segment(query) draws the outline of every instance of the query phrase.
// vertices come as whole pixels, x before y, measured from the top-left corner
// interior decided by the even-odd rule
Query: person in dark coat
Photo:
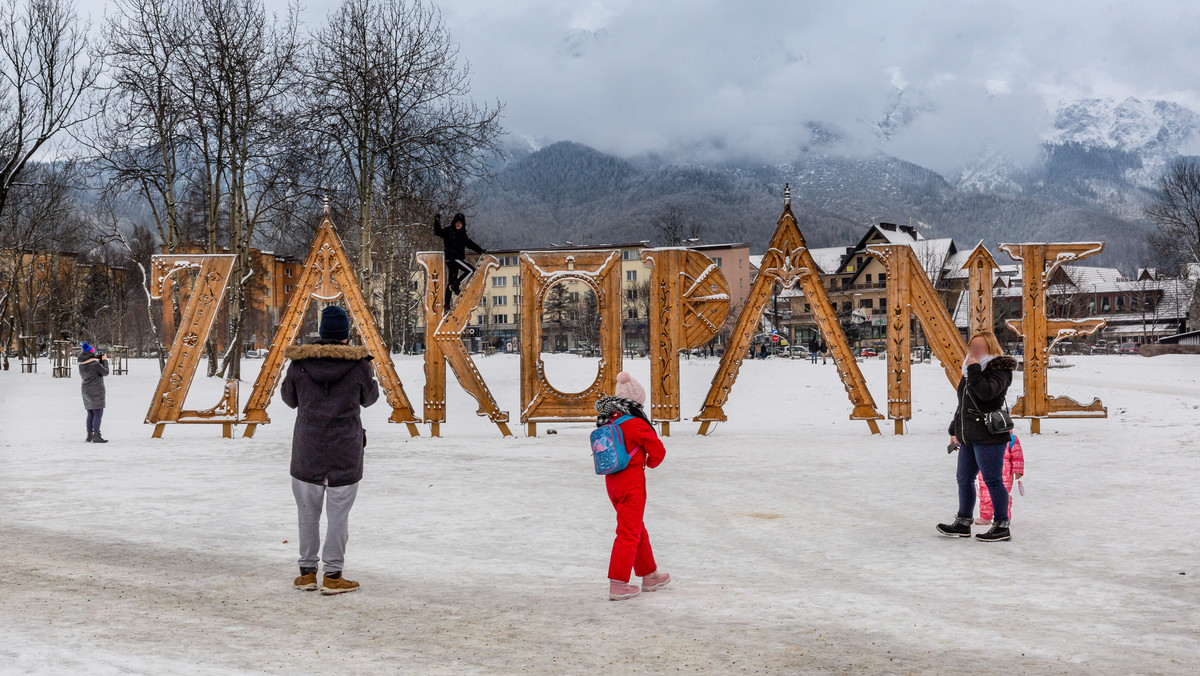
[[[465,215],[461,213],[454,214],[450,228],[442,228],[441,223],[441,213],[435,215],[434,226],[434,234],[444,240],[444,256],[447,273],[445,296],[445,309],[449,311],[452,295],[461,294],[460,282],[470,276],[476,269],[466,259],[466,250],[469,248],[479,254],[486,252],[469,237],[466,230]]]
[[[101,421],[106,404],[106,390],[103,378],[110,373],[106,354],[97,354],[94,347],[85,342],[81,345],[81,352],[78,356],[78,369],[81,379],[81,389],[84,406],[87,413],[86,423],[87,429],[86,442],[97,443],[108,443],[100,434]]]
[[[819,339],[814,335],[808,342],[808,348],[810,352],[810,359],[811,363],[815,364],[817,360],[821,344]]]
[[[824,339],[820,339],[819,349],[823,365],[827,364],[828,352],[828,346]]]
[[[321,559],[324,563],[324,577],[320,592],[329,595],[357,590],[360,584],[342,577],[345,547],[348,540],[348,514],[354,502],[363,471],[366,438],[361,419],[361,408],[374,404],[379,399],[379,387],[373,376],[371,356],[365,347],[348,345],[350,322],[345,310],[337,306],[328,306],[322,312],[319,330],[320,340],[314,344],[288,347],[284,355],[292,360],[281,387],[281,395],[285,404],[297,410],[293,437],[291,466],[292,486],[297,505],[299,526],[300,576],[294,580],[294,587],[306,591],[317,590],[317,556],[320,545],[320,519],[323,507],[327,507],[327,533]]]
[[[975,477],[980,473],[995,506],[995,518],[990,530],[975,537],[980,540],[990,542],[1010,540],[1009,495],[1003,481],[1004,457],[1011,438],[1010,433],[994,434],[988,430],[985,420],[987,414],[1004,408],[1017,363],[1013,357],[1004,354],[994,334],[988,330],[973,335],[968,343],[968,353],[962,366],[963,375],[957,387],[955,415],[948,428],[952,443],[959,452],[956,476],[959,496],[959,507],[953,524],[938,524],[939,533],[954,537],[970,537],[976,498]]]

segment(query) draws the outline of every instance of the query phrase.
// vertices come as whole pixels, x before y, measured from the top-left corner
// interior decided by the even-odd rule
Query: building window
[[[869,273],[865,275],[865,280],[868,284],[872,282],[872,274]]]
[[[629,308],[627,315],[629,319],[638,319],[638,310],[635,308]]]
[[[293,272],[291,268],[289,268],[291,267],[285,268],[285,275],[290,278],[293,276]]]
[[[1121,312],[1125,310],[1125,296],[1118,296],[1116,300],[1116,311]]]
[[[722,258],[720,257],[716,257],[712,259],[718,267],[722,267]]]
[[[503,306],[507,305],[508,296],[493,296],[493,305],[499,306]]]
[[[579,301],[579,292],[568,292],[568,298],[569,302],[573,302],[574,303]]]
[[[626,281],[637,282],[637,270],[626,270]]]
[[[511,282],[513,287],[515,287],[519,286],[519,275],[512,275],[511,278]]]
[[[284,286],[285,295],[286,294],[290,294],[292,291],[292,285],[288,284]]]
[[[636,301],[638,297],[638,293],[636,289],[626,289],[626,294],[627,300],[632,301]]]
[[[1108,314],[1111,310],[1111,299],[1108,297],[1102,297],[1101,300],[1101,311]]]
[[[811,308],[809,303],[805,303],[804,306],[804,311],[807,313],[811,312]]]
[[[498,314],[494,316],[494,322],[500,324],[508,324],[508,315],[504,314]]]
[[[503,276],[492,277],[492,287],[501,287],[506,286],[507,282],[507,277]]]
[[[872,299],[868,298],[864,298],[860,300],[859,308],[872,308],[874,304]]]

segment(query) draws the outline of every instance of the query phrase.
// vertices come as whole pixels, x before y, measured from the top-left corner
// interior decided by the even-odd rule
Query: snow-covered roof
[[[831,274],[836,273],[841,264],[842,259],[846,254],[849,248],[844,247],[830,247],[814,249],[809,249],[809,252],[812,256],[819,269],[821,274]]]
[[[761,269],[762,261],[764,257],[763,255],[751,255],[748,257],[750,263],[752,267],[756,269]]]

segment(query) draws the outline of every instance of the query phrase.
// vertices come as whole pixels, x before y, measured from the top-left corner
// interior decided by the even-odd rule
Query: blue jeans
[[[981,473],[995,509],[995,522],[1007,522],[1009,518],[1009,495],[1002,479],[1006,444],[976,444],[960,443],[956,478],[958,485],[959,500],[958,517],[972,518],[976,502],[975,477]]]
[[[89,435],[100,432],[100,427],[104,409],[87,409],[87,430]]]
[[[813,350],[810,354],[811,363],[816,365],[818,356],[818,352],[814,351]]]

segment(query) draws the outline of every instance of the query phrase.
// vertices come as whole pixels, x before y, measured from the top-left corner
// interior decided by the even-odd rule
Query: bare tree
[[[690,239],[698,238],[702,228],[699,222],[691,218],[678,206],[670,206],[650,216],[649,225],[659,233],[665,246],[678,246]]]
[[[31,160],[60,132],[70,130],[82,121],[75,108],[81,97],[96,81],[96,67],[84,59],[88,48],[87,29],[79,25],[73,6],[68,0],[28,0],[20,7],[17,0],[6,0],[0,7],[0,150],[0,213],[6,208],[10,192]]]
[[[1147,237],[1150,248],[1162,262],[1191,263],[1200,263],[1200,158],[1184,157],[1177,160],[1160,180],[1158,193],[1153,201],[1145,210],[1146,217],[1156,224],[1158,230]]]
[[[458,50],[434,5],[418,0],[346,0],[315,35],[308,58],[309,95],[314,103],[310,122],[339,159],[339,171],[332,178],[349,186],[347,210],[356,226],[359,250],[357,271],[365,296],[374,298],[373,262],[376,230],[389,224],[380,223],[379,194],[391,201],[415,198],[417,175],[433,171],[462,178],[485,173],[484,157],[497,150],[500,107],[480,107],[470,100],[469,67],[459,65]]]

